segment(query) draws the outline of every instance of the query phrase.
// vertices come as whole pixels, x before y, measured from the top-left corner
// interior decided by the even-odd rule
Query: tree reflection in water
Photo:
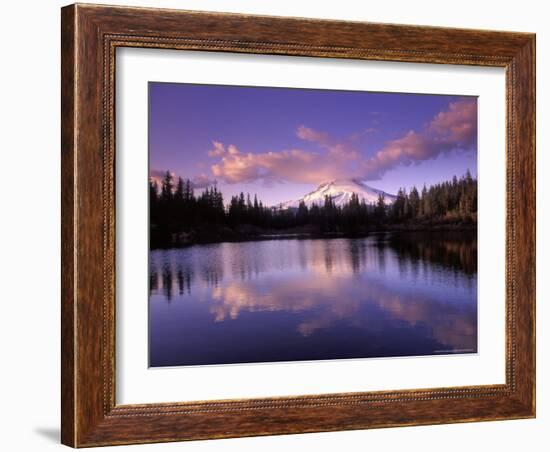
[[[324,359],[319,347],[324,348],[328,358],[358,356],[397,356],[405,354],[430,354],[454,350],[474,352],[477,348],[477,244],[474,236],[432,233],[428,234],[379,234],[359,239],[284,240],[216,244],[177,249],[152,251],[150,255],[150,289],[152,321],[178,337],[169,337],[151,330],[153,362],[157,352],[159,365],[223,362],[249,362],[269,360]],[[253,329],[261,351],[250,357],[251,342],[247,336]],[[175,306],[171,316],[162,306],[163,301]],[[197,350],[182,352],[191,343],[196,343]],[[169,350],[174,342],[179,345],[171,356]],[[212,350],[214,342],[218,348],[216,354]]]
[[[331,275],[335,269],[335,260],[345,259],[349,265],[338,262],[338,275],[346,272],[359,273],[365,268],[372,265],[375,257],[378,271],[384,273],[388,256],[397,267],[402,275],[406,274],[416,280],[419,275],[430,276],[430,267],[441,266],[444,270],[453,272],[462,277],[472,277],[477,275],[477,242],[475,234],[446,232],[432,234],[428,240],[425,233],[413,232],[403,234],[387,233],[377,234],[364,239],[290,240],[298,243],[297,256],[287,256],[288,262],[296,257],[301,270],[318,269],[319,261],[323,261],[326,274]],[[191,294],[195,273],[189,265],[183,266],[176,262],[179,252],[185,253],[189,248],[172,250],[157,250],[152,254],[175,254],[175,260],[163,258],[152,258],[150,262],[149,279],[149,294],[156,293],[159,289],[159,267],[162,267],[162,290],[167,300],[172,297],[173,287],[165,287],[177,283],[179,294]],[[244,253],[230,257],[231,278],[245,281],[260,277],[262,273],[271,269],[264,261],[273,259],[258,252],[251,256]],[[208,286],[217,287],[222,280],[227,263],[222,261],[230,253],[216,252],[208,253],[208,257],[200,260],[199,275]],[[214,247],[221,247],[225,245],[236,248],[247,245],[254,247],[263,242],[246,242],[208,245]],[[283,258],[274,263],[276,267],[283,270],[286,266]],[[314,243],[313,250],[303,248],[306,243]],[[289,240],[271,241],[283,244]],[[196,246],[197,252],[205,246]],[[389,254],[388,250],[396,252]]]

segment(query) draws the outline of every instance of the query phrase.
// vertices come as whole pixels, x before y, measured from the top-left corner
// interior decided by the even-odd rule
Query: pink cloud
[[[213,145],[212,149],[208,151],[208,156],[211,157],[218,157],[223,155],[226,153],[226,149],[222,142],[213,141],[212,144]]]
[[[212,174],[228,183],[251,182],[258,180],[262,180],[266,182],[281,181],[288,181],[302,183],[318,183],[331,179],[358,176],[357,168],[354,164],[360,157],[359,152],[346,142],[338,142],[332,139],[328,133],[318,131],[302,125],[296,130],[296,134],[300,139],[318,144],[324,152],[310,151],[299,149],[293,149],[260,153],[243,153],[234,145],[225,146],[220,143],[214,142],[215,149],[208,152],[211,157],[221,156],[221,161],[211,166]]]
[[[323,144],[328,144],[330,140],[328,134],[324,132],[320,132],[302,125],[297,128],[296,134],[300,139],[308,141],[315,142]]]
[[[324,148],[328,151],[329,155],[335,158],[351,160],[359,158],[359,153],[350,143],[356,138],[353,135],[348,139],[342,142],[332,139],[328,133],[315,130],[302,125],[295,131],[298,138],[318,144],[320,147]]]
[[[334,167],[339,165],[331,164],[326,155],[322,155],[318,153],[296,149],[262,153],[258,154],[252,153],[243,153],[234,148],[234,152],[223,157],[219,163],[212,165],[211,169],[214,176],[223,180],[228,183],[251,182],[261,179],[265,181],[278,181],[307,182],[316,183],[321,180],[331,177],[334,173]]]
[[[208,156],[221,159],[211,166],[212,175],[228,183],[251,182],[262,180],[267,182],[280,181],[287,181],[303,183],[318,183],[333,179],[341,178],[360,177],[368,180],[378,179],[386,172],[398,166],[405,166],[436,158],[441,154],[460,150],[467,151],[475,148],[477,140],[477,104],[475,100],[466,100],[451,103],[448,109],[437,114],[421,132],[411,130],[399,138],[388,142],[370,158],[364,157],[353,143],[361,136],[374,131],[371,127],[342,141],[335,140],[327,133],[301,125],[295,132],[300,139],[317,144],[321,150],[315,151],[292,149],[261,153],[241,152],[236,146],[213,142],[213,148],[208,152]]]
[[[429,131],[442,138],[446,139],[449,143],[452,142],[467,148],[474,146],[477,140],[477,103],[474,99],[455,102],[450,104],[448,110],[439,113],[432,121],[429,126]]]
[[[477,141],[477,103],[474,99],[455,102],[450,104],[448,109],[437,114],[422,133],[410,131],[400,138],[387,142],[385,146],[371,158],[363,162],[365,178],[370,179],[380,178],[387,171],[399,165],[409,165],[436,158],[440,155],[457,150],[467,151],[475,148]]]

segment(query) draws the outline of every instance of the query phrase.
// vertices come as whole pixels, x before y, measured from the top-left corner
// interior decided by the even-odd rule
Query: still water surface
[[[455,353],[472,353],[477,351],[477,249],[475,235],[442,233],[389,233],[354,239],[295,239],[197,245],[179,249],[150,251],[149,356],[151,366],[168,366],[425,355]]]

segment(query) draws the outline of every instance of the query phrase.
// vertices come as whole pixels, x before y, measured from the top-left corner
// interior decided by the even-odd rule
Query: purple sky
[[[150,82],[149,87],[149,156],[151,177],[169,169],[177,176],[194,180],[197,190],[215,180],[227,203],[231,196],[240,192],[255,194],[268,205],[298,198],[314,189],[321,183],[334,179],[355,177],[394,195],[400,187],[430,185],[465,173],[467,169],[477,176],[477,101],[475,97],[275,88],[179,84]]]

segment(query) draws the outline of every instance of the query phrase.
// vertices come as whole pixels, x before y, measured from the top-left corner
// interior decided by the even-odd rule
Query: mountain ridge
[[[360,201],[364,200],[368,204],[375,204],[378,200],[378,195],[383,194],[386,205],[390,205],[396,200],[396,196],[370,186],[355,177],[351,179],[337,179],[325,182],[319,185],[316,189],[296,200],[292,200],[277,204],[275,207],[284,209],[289,208],[297,208],[302,200],[308,208],[312,207],[314,204],[320,207],[324,205],[325,196],[330,196],[336,206],[340,207],[348,203],[353,193],[357,194]]]

